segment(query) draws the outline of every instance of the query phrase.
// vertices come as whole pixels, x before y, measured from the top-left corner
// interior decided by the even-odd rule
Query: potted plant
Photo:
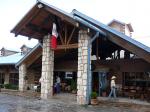
[[[98,96],[96,92],[92,92],[91,95],[91,104],[93,105],[97,105],[98,103],[97,96]]]
[[[107,88],[103,88],[102,91],[102,97],[106,97],[107,96],[106,89]]]
[[[71,90],[73,94],[76,94],[77,90],[77,86],[76,81],[72,79],[71,82]]]
[[[26,76],[24,76],[24,80],[28,80],[28,77]]]

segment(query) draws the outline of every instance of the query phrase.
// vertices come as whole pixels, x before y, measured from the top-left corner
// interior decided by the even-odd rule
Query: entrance
[[[77,72],[69,72],[59,71],[55,71],[54,74],[54,81],[53,79],[54,83],[54,94],[57,94],[57,89],[56,91],[57,87],[56,89],[57,83],[56,85],[57,79],[57,75],[60,79],[60,92],[63,93],[76,93],[77,91]]]
[[[93,72],[93,76],[92,85],[93,91],[97,92],[99,96],[107,97],[105,96],[107,96],[107,92],[109,88],[107,87],[109,87],[108,76],[108,72],[104,72],[100,71],[102,72]]]

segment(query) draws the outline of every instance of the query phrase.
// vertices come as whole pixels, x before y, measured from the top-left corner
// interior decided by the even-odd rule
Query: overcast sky
[[[105,24],[109,23],[112,19],[116,19],[123,22],[132,24],[134,30],[134,34],[133,34],[135,39],[149,46],[150,46],[150,0],[42,0],[61,9],[67,12],[71,12],[73,10],[71,9],[76,9],[83,13],[92,17],[96,19]],[[28,38],[20,36],[16,37],[13,37],[15,36],[9,32],[30,9],[36,2],[36,0],[0,0],[0,15],[1,13],[0,20],[0,48],[3,47],[14,50],[20,50],[20,47],[24,44],[29,45],[27,46],[33,47],[37,42],[37,40],[31,39],[29,42]]]

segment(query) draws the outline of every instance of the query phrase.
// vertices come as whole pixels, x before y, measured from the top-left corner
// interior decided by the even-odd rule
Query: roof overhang
[[[74,26],[78,26],[78,23],[73,19],[72,15],[61,10],[55,7],[44,2],[38,1],[29,11],[10,32],[15,34],[15,36],[21,35],[26,36],[30,38],[33,38],[38,39],[42,38],[49,33],[51,33],[52,23],[57,21],[57,22],[61,21],[66,22]]]

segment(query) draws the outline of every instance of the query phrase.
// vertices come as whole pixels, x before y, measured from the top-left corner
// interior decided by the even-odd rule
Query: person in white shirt
[[[109,98],[113,95],[114,98],[116,98],[116,86],[115,82],[116,76],[112,76],[111,81],[111,91],[109,95]]]

